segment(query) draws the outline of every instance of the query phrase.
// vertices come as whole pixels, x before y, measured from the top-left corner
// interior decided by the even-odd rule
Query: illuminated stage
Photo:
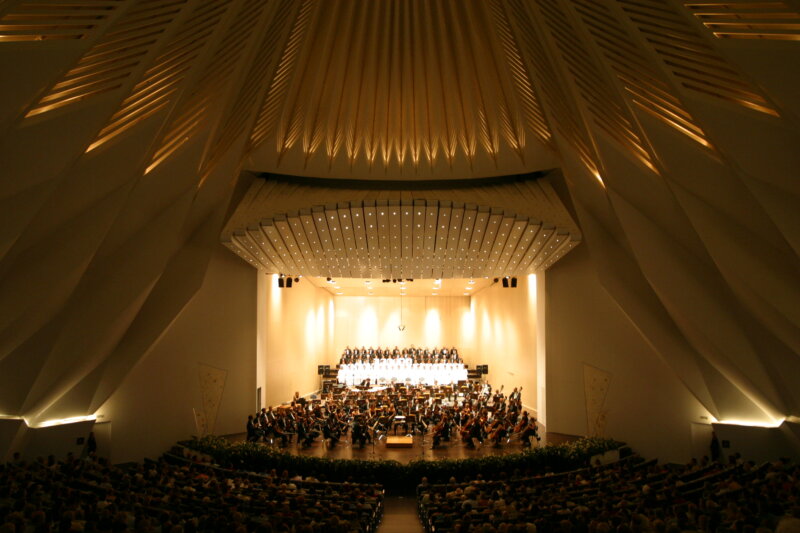
[[[495,447],[488,443],[471,449],[459,440],[454,439],[444,443],[432,450],[432,441],[429,435],[422,436],[418,434],[411,437],[411,446],[402,448],[386,446],[386,436],[374,445],[368,444],[362,448],[350,442],[349,435],[333,448],[317,440],[308,448],[304,449],[294,441],[286,447],[282,447],[276,442],[272,444],[263,443],[259,445],[299,456],[320,457],[333,459],[380,460],[394,460],[404,464],[417,460],[463,459],[505,455],[519,453],[524,450],[518,440]],[[227,437],[232,441],[245,441],[245,434]],[[544,436],[537,446],[545,446]],[[390,432],[389,437],[393,436]]]

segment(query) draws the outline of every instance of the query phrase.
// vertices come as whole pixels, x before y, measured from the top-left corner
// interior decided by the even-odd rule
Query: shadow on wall
[[[723,460],[738,452],[743,459],[759,462],[774,460],[783,457],[791,458],[796,461],[800,459],[800,424],[786,421],[778,427],[761,427],[714,423],[713,427],[721,446]]]
[[[28,427],[24,420],[14,419],[2,419],[0,423],[0,460],[10,460],[15,452],[19,452],[24,460],[29,460],[53,455],[58,459],[64,459],[70,452],[76,457],[80,457],[86,445],[86,439],[96,423],[92,420],[42,427]]]

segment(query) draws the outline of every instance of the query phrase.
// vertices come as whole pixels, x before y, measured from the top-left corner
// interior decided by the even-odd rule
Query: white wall
[[[335,364],[331,345],[333,337],[333,296],[327,291],[316,287],[306,280],[302,280],[291,288],[279,288],[275,276],[258,273],[258,385],[262,387],[262,406],[277,405],[290,400],[295,392],[305,395],[319,389],[318,364]]]
[[[159,456],[178,440],[187,438],[196,433],[193,408],[201,409],[202,398],[199,375],[199,365],[206,365],[227,371],[224,388],[216,420],[215,434],[228,434],[244,431],[247,413],[255,411],[256,370],[256,271],[218,244],[201,288],[159,340],[97,413],[99,420],[105,422],[110,420],[113,427],[111,457],[114,463]]]
[[[346,346],[357,347],[397,346],[401,348],[413,345],[419,347],[456,347],[463,356],[468,356],[472,343],[465,335],[469,329],[464,317],[469,313],[469,297],[458,296],[402,297],[402,319],[405,329],[400,331],[398,327],[401,323],[401,297],[354,297],[340,296],[335,298],[335,334],[333,346],[336,361]]]
[[[586,246],[581,244],[547,271],[546,281],[547,343],[547,430],[552,432],[576,435],[587,435],[587,417],[584,388],[584,363],[611,374],[605,403],[606,419],[605,436],[627,441],[637,452],[664,460],[686,461],[692,454],[692,423],[710,422],[711,416],[680,381],[669,367],[663,363],[601,286],[592,270]]]
[[[537,402],[537,287],[535,276],[519,277],[517,288],[504,288],[501,283],[497,283],[473,295],[471,305],[473,323],[471,327],[473,346],[467,361],[470,365],[485,364],[489,366],[488,381],[497,388],[504,384],[506,393],[516,387],[523,387],[523,404],[536,410]]]

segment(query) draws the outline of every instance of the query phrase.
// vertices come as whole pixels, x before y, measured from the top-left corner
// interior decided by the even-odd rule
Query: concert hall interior
[[[800,121],[798,1],[693,3],[674,0],[437,0],[328,2],[321,0],[12,0],[0,2],[0,337],[0,457],[81,454],[89,431],[114,464],[157,456],[191,435],[240,435],[250,414],[289,403],[296,392],[310,401],[323,393],[319,365],[336,369],[345,348],[455,348],[470,371],[485,364],[489,372],[474,379],[506,392],[522,387],[522,407],[538,420],[543,445],[586,436],[613,437],[647,458],[680,462],[707,454],[713,431],[729,452],[760,460],[800,454]],[[384,388],[424,378],[394,363]]]

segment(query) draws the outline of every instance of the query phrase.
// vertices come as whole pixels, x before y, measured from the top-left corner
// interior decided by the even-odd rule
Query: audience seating
[[[383,490],[378,484],[333,483],[272,472],[266,475],[229,470],[191,461],[174,454],[167,454],[160,460],[122,466],[111,466],[102,460],[71,458],[63,462],[40,460],[32,463],[16,462],[0,466],[0,531],[107,531],[180,532],[224,531],[371,532],[375,530],[382,514]]]
[[[757,466],[752,463],[722,465],[718,463],[699,464],[695,461],[685,466],[669,466],[634,458],[607,465],[549,476],[525,477],[512,476],[495,480],[476,479],[460,483],[429,485],[424,482],[418,487],[419,514],[428,533],[451,531],[534,531],[538,533],[675,533],[691,531],[710,533],[725,531],[741,533],[774,531],[779,519],[787,513],[800,511],[800,467],[783,462],[768,463]]]

